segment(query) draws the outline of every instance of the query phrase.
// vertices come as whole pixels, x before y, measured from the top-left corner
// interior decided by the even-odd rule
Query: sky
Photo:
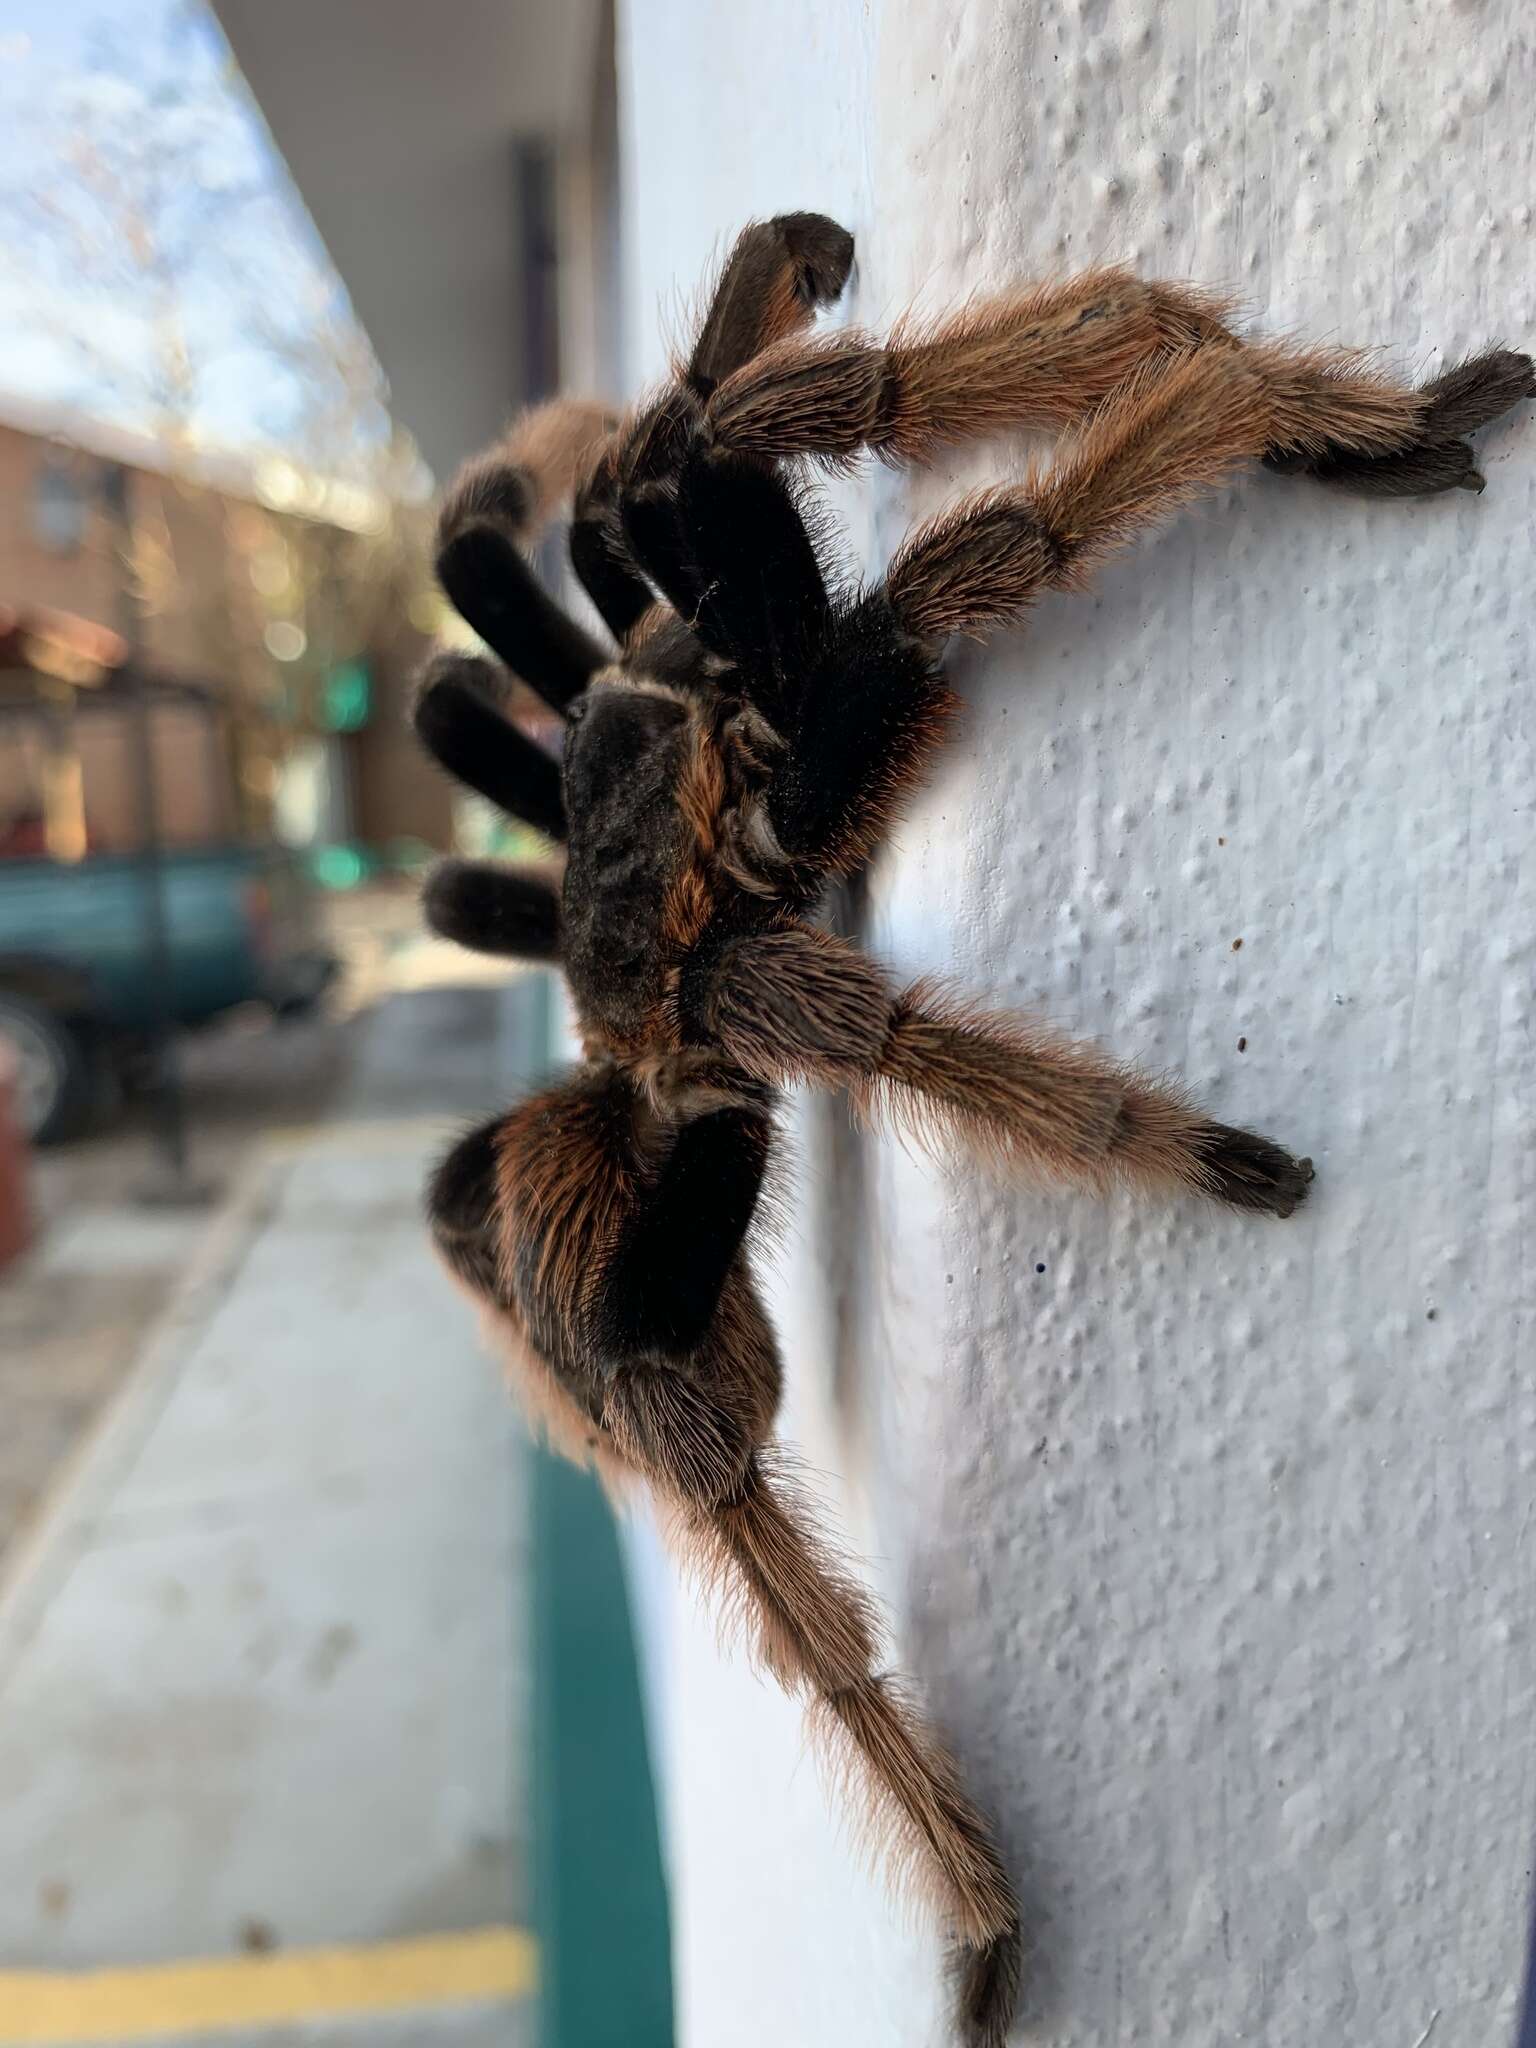
[[[379,441],[387,431],[378,373],[332,266],[207,9],[189,0],[0,0],[0,417],[9,401],[55,406],[123,426],[239,451],[279,450],[336,469],[345,443]]]

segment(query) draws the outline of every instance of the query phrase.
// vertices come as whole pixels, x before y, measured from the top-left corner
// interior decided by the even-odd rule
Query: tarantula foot
[[[778,217],[776,224],[796,267],[796,287],[804,303],[818,308],[833,304],[843,289],[852,267],[855,246],[853,236],[829,217],[812,213],[798,213]]]
[[[1469,443],[1454,439],[1443,441],[1423,441],[1405,450],[1375,457],[1341,450],[1311,457],[1295,451],[1273,451],[1264,457],[1265,466],[1281,474],[1301,474],[1364,497],[1422,497],[1462,488],[1479,494],[1486,484]]]
[[[1214,1198],[1243,1209],[1287,1218],[1305,1198],[1315,1174],[1311,1158],[1297,1159],[1278,1144],[1262,1136],[1220,1124],[1207,1126],[1200,1149],[1205,1191]]]
[[[430,657],[416,677],[411,704],[411,722],[429,747],[439,727],[453,718],[453,699],[458,692],[469,696],[497,711],[504,709],[510,689],[504,672],[483,657],[442,650]]]
[[[1439,440],[1466,435],[1491,422],[1520,401],[1536,396],[1536,361],[1523,352],[1494,348],[1451,368],[1422,388],[1430,403],[1424,424],[1425,440]]]
[[[1457,488],[1481,493],[1487,483],[1464,436],[1489,423],[1513,405],[1536,394],[1536,365],[1530,356],[1512,350],[1492,349],[1447,371],[1424,386],[1421,395],[1428,401],[1418,440],[1408,448],[1382,455],[1361,454],[1332,443],[1314,454],[1292,448],[1271,450],[1263,457],[1267,468],[1285,474],[1305,474],[1364,496],[1426,496]]]
[[[504,671],[483,657],[449,650],[436,653],[427,660],[414,681],[410,717],[425,739],[424,725],[435,725],[455,691],[462,691],[498,711],[503,709],[510,690]]]

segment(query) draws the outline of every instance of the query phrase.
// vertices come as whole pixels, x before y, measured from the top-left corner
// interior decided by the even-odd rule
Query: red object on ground
[[[0,1038],[0,1270],[23,1251],[32,1241],[33,1223],[28,1191],[29,1149],[21,1129],[16,1102],[16,1057],[11,1047]]]

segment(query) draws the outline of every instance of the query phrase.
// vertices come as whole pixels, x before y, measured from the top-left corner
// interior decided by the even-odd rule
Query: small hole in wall
[[[1237,1042],[1237,1050],[1241,1053],[1245,1052],[1247,1047],[1247,1041],[1246,1036],[1241,1036]]]
[[[1037,1263],[1035,1269],[1037,1274],[1043,1274],[1047,1271],[1045,1263]]]

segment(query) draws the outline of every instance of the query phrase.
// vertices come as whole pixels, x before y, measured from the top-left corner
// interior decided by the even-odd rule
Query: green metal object
[[[674,2038],[669,1916],[625,1579],[610,1511],[592,1477],[540,1450],[531,1459],[534,1536],[533,1911],[541,1949],[541,2048],[670,2048]]]
[[[627,1585],[611,1511],[593,1477],[539,1449],[527,1454],[532,1536],[532,1918],[540,1943],[540,2048],[671,2048],[674,2040],[669,1915]],[[520,1084],[536,1083],[548,1066],[550,987],[544,977],[508,991],[511,1035],[506,1064]],[[541,1020],[526,1005],[536,988],[545,1001]]]
[[[49,992],[53,978],[71,977],[81,992],[72,1009],[105,1036],[143,1034],[162,1001],[175,1025],[198,1025],[243,1002],[268,1001],[281,1006],[318,981],[323,951],[309,891],[293,857],[273,849],[230,848],[166,852],[162,861],[166,936],[166,988],[155,988],[142,939],[141,874],[135,857],[95,856],[67,865],[40,859],[0,862],[0,984]]]
[[[355,660],[341,664],[326,675],[321,688],[319,722],[324,730],[332,732],[354,732],[366,725],[371,710],[372,692],[370,671],[365,660]]]

